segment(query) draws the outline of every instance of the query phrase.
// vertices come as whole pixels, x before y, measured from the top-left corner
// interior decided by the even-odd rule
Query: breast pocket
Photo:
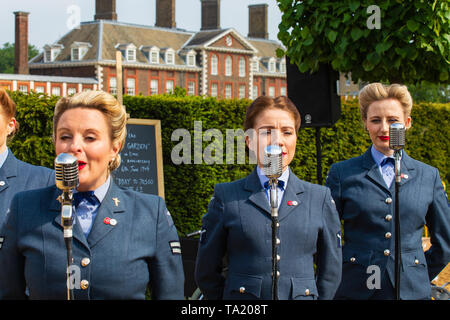
[[[313,279],[293,278],[291,279],[292,285],[292,295],[291,299],[296,300],[317,300],[318,298],[318,293],[315,280]]]
[[[227,284],[225,290],[224,299],[250,300],[259,299],[261,295],[262,277],[258,276],[242,274],[229,274],[227,280]]]

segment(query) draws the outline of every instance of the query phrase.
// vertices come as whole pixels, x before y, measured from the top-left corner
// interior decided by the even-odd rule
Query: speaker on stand
[[[341,112],[341,105],[340,98],[337,91],[337,84],[339,80],[339,73],[332,69],[331,65],[327,64],[320,64],[318,70],[312,74],[309,72],[301,73],[296,64],[291,64],[288,57],[286,57],[287,79],[287,85],[288,97],[296,106],[302,118],[301,127],[316,127],[316,133],[317,171],[317,179],[319,184],[322,184],[322,176],[320,134],[320,127],[331,127],[340,118]]]

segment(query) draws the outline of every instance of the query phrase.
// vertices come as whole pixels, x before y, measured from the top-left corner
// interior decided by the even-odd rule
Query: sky
[[[0,20],[2,24],[0,35],[0,48],[5,42],[14,43],[15,25],[14,11],[24,11],[29,12],[29,43],[41,49],[47,44],[53,44],[73,28],[79,15],[81,22],[94,20],[95,10],[95,0],[2,0],[2,7],[0,11]],[[269,39],[277,41],[278,25],[281,20],[281,14],[275,0],[220,0],[220,25],[222,29],[232,27],[244,36],[248,36],[248,6],[256,4],[268,4],[268,27]],[[156,0],[116,0],[116,10],[119,22],[124,22],[151,26],[155,25],[155,14]],[[187,31],[199,31],[201,27],[201,0],[176,0],[176,26]]]

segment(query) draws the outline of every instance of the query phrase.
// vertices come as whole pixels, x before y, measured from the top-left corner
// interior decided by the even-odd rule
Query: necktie
[[[278,188],[280,188],[283,192],[284,190],[284,181],[280,180],[278,180],[278,186],[277,184]],[[266,181],[264,184],[264,186],[265,190],[269,190],[270,188],[269,181]]]
[[[95,213],[100,203],[96,196],[94,195],[94,191],[88,191],[86,192],[78,192],[73,194],[74,199],[73,202],[78,220],[83,231],[86,236],[87,237],[91,228]]]
[[[390,187],[394,178],[395,173],[394,170],[394,165],[395,161],[393,158],[387,157],[385,158],[384,158],[380,164],[383,178],[387,186]]]

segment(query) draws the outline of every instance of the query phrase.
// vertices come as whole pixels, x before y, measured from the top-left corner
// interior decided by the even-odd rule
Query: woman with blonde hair
[[[373,82],[362,89],[359,96],[361,118],[373,144],[363,155],[331,165],[326,184],[331,190],[339,214],[344,223],[344,236],[342,280],[335,299],[395,299],[394,280],[395,253],[394,210],[395,206],[393,150],[389,149],[389,126],[394,123],[402,123],[406,129],[410,129],[412,122],[411,117],[412,99],[407,87],[399,84],[385,85]],[[399,192],[401,235],[400,299],[431,299],[431,288],[430,281],[450,262],[450,210],[448,201],[437,169],[413,159],[403,149],[401,157],[401,187]],[[430,231],[432,247],[425,254],[422,248],[422,236],[425,223]]]
[[[179,241],[176,229],[163,200],[159,197],[119,188],[111,177],[111,172],[120,165],[120,152],[124,145],[126,136],[126,110],[110,94],[100,91],[87,91],[59,100],[55,108],[53,135],[56,154],[66,153],[77,158],[79,173],[79,186],[74,192],[74,210],[76,214],[73,229],[73,267],[79,271],[79,278],[74,281],[74,299],[145,299],[148,284],[154,299],[184,299],[184,278]],[[0,262],[3,267],[0,276],[0,299],[17,299],[26,298],[25,287],[30,299],[63,299],[67,298],[66,273],[66,250],[61,222],[61,206],[57,199],[62,192],[53,186],[48,188],[18,194],[14,199],[5,226],[0,232],[5,238],[0,255]]]

